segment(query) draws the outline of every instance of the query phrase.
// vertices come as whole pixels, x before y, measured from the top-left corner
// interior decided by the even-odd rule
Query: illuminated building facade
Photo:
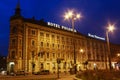
[[[9,72],[13,71],[17,72],[15,71],[23,70],[30,73],[35,72],[37,72],[43,70],[48,70],[52,73],[57,72],[57,59],[61,59],[61,62],[59,68],[60,68],[60,72],[66,72],[70,71],[70,69],[74,64],[74,57],[73,52],[74,54],[73,43],[73,34],[72,29],[49,22],[48,23],[43,21],[44,20],[35,20],[34,17],[30,19],[26,18],[24,18],[21,14],[21,12],[19,4],[18,4],[16,8],[15,13],[10,19],[10,34],[9,47],[9,51],[7,59],[7,69]],[[86,36],[79,33],[75,30],[75,36],[74,34],[75,42],[75,46],[76,58],[77,70],[81,70],[90,69],[92,70],[97,69],[104,69],[109,68],[108,63],[108,57],[107,50],[107,46],[105,41],[96,39],[91,37]],[[80,50],[82,49],[83,51],[81,52]]]

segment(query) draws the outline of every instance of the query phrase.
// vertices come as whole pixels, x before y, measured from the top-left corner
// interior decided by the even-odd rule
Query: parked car
[[[25,77],[25,74],[26,76],[25,71],[21,70],[19,72],[18,70],[15,74],[16,76],[20,75],[24,75]]]
[[[15,76],[15,72],[8,72],[8,75],[13,76]]]
[[[46,75],[50,74],[49,70],[43,70],[39,72],[36,73],[39,75]]]
[[[7,75],[7,71],[4,70],[0,72],[1,75]]]

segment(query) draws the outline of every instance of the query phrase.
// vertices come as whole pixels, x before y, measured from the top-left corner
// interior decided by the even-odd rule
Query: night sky
[[[111,42],[114,43],[120,44],[120,33],[119,35],[120,29],[120,0],[20,0],[21,14],[26,18],[32,18],[34,15],[35,19],[39,20],[43,18],[46,22],[48,21],[56,23],[64,26],[71,27],[71,23],[69,21],[65,21],[63,16],[66,11],[70,9],[74,9],[76,12],[81,13],[83,17],[75,22],[75,28],[80,32],[83,34],[91,33],[91,34],[103,37],[105,37],[105,33],[108,22],[114,23],[116,28],[116,29],[113,33],[109,33],[110,36],[109,37]],[[11,17],[14,13],[18,0],[0,0],[0,55],[2,55],[7,56],[8,52],[9,36],[9,29],[10,23],[9,25],[10,15]]]

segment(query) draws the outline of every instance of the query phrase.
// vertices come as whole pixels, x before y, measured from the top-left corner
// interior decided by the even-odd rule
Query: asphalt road
[[[70,80],[74,80],[75,76],[74,78],[74,75],[66,74],[60,74],[59,78],[60,77],[59,79],[57,78],[57,74],[51,74],[49,75],[30,75],[22,76],[24,75],[18,76],[10,76],[6,75],[4,76],[0,76],[0,80]],[[77,80],[78,80],[78,79],[77,78]]]

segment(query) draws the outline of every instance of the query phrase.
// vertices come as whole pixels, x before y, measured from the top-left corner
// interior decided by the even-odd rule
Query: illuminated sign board
[[[63,29],[69,31],[73,31],[73,30],[74,29],[70,28],[63,26],[61,26],[58,24],[50,22],[47,22],[48,27],[49,26],[52,26],[56,28]],[[77,32],[75,29],[74,30],[74,32]]]
[[[89,33],[88,32],[88,36],[91,37],[102,40],[105,40],[105,38],[94,35],[93,35]]]

